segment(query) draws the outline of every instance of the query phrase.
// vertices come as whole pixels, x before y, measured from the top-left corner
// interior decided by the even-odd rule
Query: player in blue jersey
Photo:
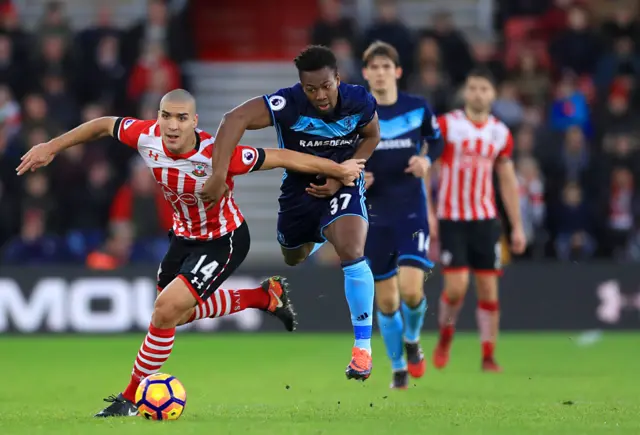
[[[425,370],[425,361],[419,340],[427,303],[423,290],[423,285],[434,264],[426,258],[429,245],[429,228],[427,214],[427,201],[424,184],[432,161],[439,157],[443,149],[443,142],[436,118],[423,98],[398,92],[397,82],[402,73],[396,48],[386,43],[376,41],[363,54],[363,73],[377,102],[381,141],[366,165],[366,183],[370,225],[365,254],[369,258],[375,281],[378,324],[392,365],[392,388],[407,388],[409,376],[421,377]]]
[[[339,162],[351,159],[369,159],[380,139],[375,98],[362,87],[341,83],[335,55],[325,46],[309,46],[293,61],[298,69],[300,82],[289,88],[281,89],[274,93],[254,98],[235,108],[225,115],[218,130],[213,155],[213,165],[216,170],[205,186],[206,195],[215,200],[223,195],[226,174],[232,151],[246,130],[275,126],[280,147],[327,158]],[[360,178],[354,187],[343,186],[338,180],[288,171],[283,176],[280,196],[277,235],[286,264],[293,266],[302,262],[326,241],[333,245],[341,261],[345,283],[345,295],[350,309],[355,338],[351,360],[346,370],[347,378],[365,380],[370,376],[372,366],[371,353],[371,340],[374,294],[373,275],[364,255],[368,226],[368,219],[365,201],[364,177]]]

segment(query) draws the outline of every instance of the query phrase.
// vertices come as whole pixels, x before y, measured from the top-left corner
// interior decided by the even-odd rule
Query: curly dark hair
[[[299,72],[298,73],[316,71],[325,68],[329,68],[336,72],[337,72],[337,59],[333,52],[327,47],[319,45],[311,45],[305,49],[294,59],[294,63]]]

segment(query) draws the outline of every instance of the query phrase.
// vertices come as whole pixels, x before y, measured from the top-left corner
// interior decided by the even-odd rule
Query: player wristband
[[[430,157],[428,156],[424,156],[425,160],[426,159],[430,166],[432,163],[432,161]]]

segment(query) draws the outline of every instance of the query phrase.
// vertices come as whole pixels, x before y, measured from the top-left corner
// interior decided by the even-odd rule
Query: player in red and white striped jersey
[[[290,332],[295,326],[295,315],[289,302],[286,283],[282,277],[271,277],[254,289],[226,290],[217,288],[241,265],[249,250],[250,237],[247,225],[233,198],[234,176],[281,167],[291,171],[326,175],[352,187],[364,168],[364,160],[352,160],[339,164],[327,159],[283,149],[264,149],[242,146],[235,147],[226,180],[228,191],[223,197],[209,203],[205,202],[200,194],[203,185],[213,171],[211,156],[215,145],[213,136],[198,129],[195,100],[186,90],[174,90],[163,97],[156,120],[104,117],[90,121],[46,143],[35,146],[25,154],[17,170],[19,175],[48,165],[59,152],[72,146],[110,135],[138,151],[152,172],[174,210],[174,221],[169,248],[158,270],[158,295],[147,335],[137,355],[129,384],[123,392],[106,400],[112,403],[95,416],[100,417],[137,415],[134,400],[136,389],[143,378],[159,371],[171,353],[176,326],[207,317],[220,317],[250,308],[256,308],[275,315]]]
[[[469,271],[474,272],[478,297],[477,318],[482,346],[482,368],[486,371],[501,371],[494,358],[494,349],[499,327],[498,276],[501,270],[499,241],[501,229],[494,197],[493,174],[494,166],[499,178],[500,189],[512,229],[511,240],[513,253],[522,253],[526,244],[520,215],[518,183],[511,158],[513,143],[512,136],[507,126],[489,113],[496,94],[491,74],[483,70],[474,70],[467,78],[464,91],[465,108],[445,114],[438,119],[446,146],[440,159],[440,167],[437,211],[429,206],[429,218],[432,238],[440,240],[440,261],[443,266],[444,284],[439,310],[440,338],[433,354],[434,365],[438,368],[446,367],[457,318],[469,283]]]

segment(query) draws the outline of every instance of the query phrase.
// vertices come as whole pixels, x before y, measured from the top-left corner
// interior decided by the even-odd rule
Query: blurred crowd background
[[[606,258],[640,262],[640,166],[638,113],[640,109],[640,9],[637,1],[503,0],[491,2],[491,30],[471,37],[458,29],[452,15],[445,9],[435,11],[419,30],[407,24],[396,1],[372,1],[372,20],[366,26],[338,0],[313,1],[318,18],[296,41],[298,48],[310,43],[330,46],[339,58],[341,76],[345,82],[362,84],[360,54],[374,40],[388,41],[398,49],[404,70],[401,88],[426,97],[438,115],[461,105],[460,88],[468,71],[477,64],[491,68],[498,82],[498,96],[493,112],[511,128],[515,141],[514,159],[521,184],[521,204],[529,245],[525,258],[552,258],[564,261]],[[14,173],[21,155],[29,148],[90,119],[107,114],[155,118],[160,97],[171,88],[192,86],[183,66],[197,58],[197,37],[191,24],[195,6],[189,1],[148,0],[142,19],[127,28],[115,24],[108,2],[98,6],[94,22],[80,28],[70,26],[64,1],[47,1],[36,26],[25,27],[15,1],[0,0],[0,228],[1,264],[35,264],[84,263],[93,268],[110,269],[123,264],[157,262],[162,255],[172,214],[144,165],[136,157],[135,152],[108,139],[66,150],[45,170],[19,178]]]

